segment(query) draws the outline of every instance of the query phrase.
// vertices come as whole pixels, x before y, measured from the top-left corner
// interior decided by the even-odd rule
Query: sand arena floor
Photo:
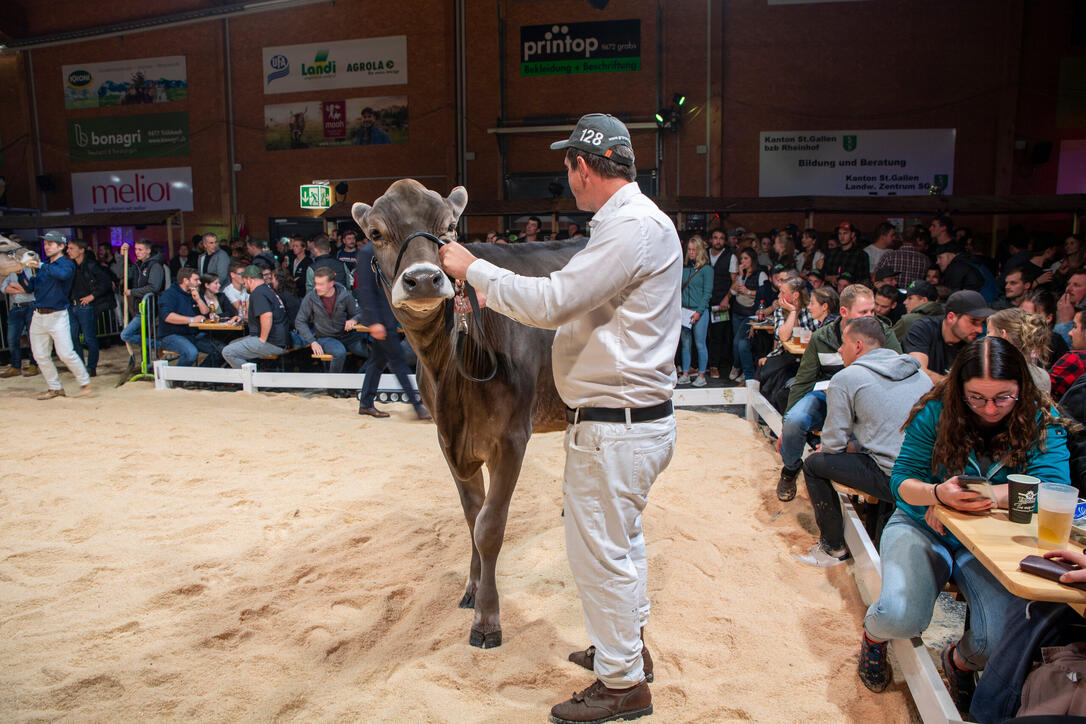
[[[0,718],[8,721],[91,720],[543,722],[551,705],[590,683],[591,675],[566,661],[567,653],[586,644],[578,598],[565,561],[561,512],[562,435],[538,435],[530,443],[498,568],[505,645],[487,652],[467,645],[471,613],[457,608],[470,559],[467,529],[431,424],[416,421],[407,405],[391,405],[388,421],[357,417],[355,401],[293,395],[153,390],[146,382],[113,389],[119,354],[111,349],[92,398],[35,401],[43,378],[0,380],[7,450],[0,498]],[[863,607],[846,565],[827,571],[807,569],[789,558],[813,544],[812,521],[804,493],[789,505],[777,502],[773,489],[779,464],[768,443],[732,414],[680,411],[677,455],[652,491],[645,517],[653,614],[646,636],[656,662],[655,719],[662,722],[805,721],[907,722],[915,717],[903,683],[878,696],[867,691],[854,675]]]

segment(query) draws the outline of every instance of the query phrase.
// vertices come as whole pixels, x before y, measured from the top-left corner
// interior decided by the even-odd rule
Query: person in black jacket
[[[374,405],[378,384],[387,363],[412,403],[419,419],[431,419],[430,413],[426,410],[408,376],[409,372],[396,330],[399,325],[393,314],[384,290],[379,287],[376,275],[370,270],[374,254],[372,244],[368,240],[358,251],[356,268],[359,272],[356,292],[362,312],[362,318],[369,330],[371,339],[370,350],[364,370],[364,380],[359,403],[359,414],[380,418],[389,417],[389,413],[377,409]]]
[[[709,377],[718,378],[720,369],[728,370],[731,366],[731,325],[727,315],[730,299],[729,295],[732,283],[732,279],[729,270],[732,253],[727,247],[725,231],[717,229],[712,232],[710,238],[709,259],[713,269],[713,283],[710,298],[710,320],[708,336]]]
[[[985,280],[982,274],[969,263],[968,257],[957,243],[947,243],[936,248],[936,261],[943,273],[943,282],[951,291],[966,290],[978,291],[984,286]]]
[[[346,266],[333,255],[330,240],[325,234],[319,234],[313,240],[313,248],[316,255],[305,273],[305,289],[298,288],[298,292],[303,295],[313,289],[315,271],[320,268],[331,268],[335,273],[335,282],[349,289],[351,285]]]
[[[70,304],[68,311],[74,351],[84,363],[90,376],[95,377],[99,354],[96,319],[99,313],[107,311],[112,307],[112,285],[108,275],[93,256],[86,253],[87,243],[81,239],[74,239],[67,245],[67,253],[76,266],[69,298]],[[83,343],[87,349],[86,360],[83,354]]]

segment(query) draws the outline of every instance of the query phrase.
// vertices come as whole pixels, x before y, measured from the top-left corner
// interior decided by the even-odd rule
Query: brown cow
[[[12,273],[17,273],[27,266],[37,266],[41,263],[38,253],[24,247],[17,242],[0,234],[0,279]]]
[[[508,506],[519,475],[526,443],[534,430],[553,431],[565,428],[564,407],[555,389],[551,363],[552,331],[528,327],[483,308],[481,324],[496,354],[496,369],[492,380],[474,383],[459,373],[454,358],[459,325],[452,323],[453,286],[441,267],[436,245],[423,237],[413,238],[396,270],[397,257],[405,239],[414,232],[426,232],[446,240],[456,240],[456,223],[467,202],[467,190],[456,186],[446,199],[412,179],[395,181],[372,206],[357,203],[352,206],[353,217],[373,244],[375,260],[392,287],[384,289],[392,308],[419,360],[418,389],[436,424],[441,448],[454,478],[472,538],[472,555],[469,579],[460,606],[475,609],[469,642],[487,649],[502,644],[495,570],[507,520]],[[480,243],[467,245],[475,255],[526,276],[545,276],[561,267],[584,246],[585,239],[574,242],[531,243],[512,246]],[[473,377],[482,378],[490,372],[487,356],[478,345],[478,326],[471,321],[463,355]],[[489,469],[489,490],[484,485],[482,465]]]

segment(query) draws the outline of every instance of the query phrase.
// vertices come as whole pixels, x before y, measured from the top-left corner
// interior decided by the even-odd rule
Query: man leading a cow
[[[570,660],[596,672],[597,682],[551,709],[551,721],[583,723],[635,718],[651,713],[651,661],[642,639],[649,612],[646,578],[646,553],[640,518],[652,483],[670,461],[677,431],[671,401],[676,379],[673,356],[679,336],[682,247],[672,221],[642,194],[635,180],[634,154],[626,125],[606,114],[583,115],[569,139],[552,144],[551,149],[564,149],[568,181],[579,209],[594,212],[590,241],[563,268],[547,277],[524,277],[473,256],[465,247],[451,242],[439,250],[446,272],[475,286],[485,296],[488,308],[531,326],[557,329],[552,348],[555,385],[567,408],[564,502],[567,555],[580,594],[587,630],[593,646],[570,655]]]

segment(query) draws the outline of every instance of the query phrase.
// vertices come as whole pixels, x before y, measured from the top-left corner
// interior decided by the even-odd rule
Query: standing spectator
[[[840,296],[839,318],[825,324],[815,331],[801,359],[799,368],[790,390],[780,441],[782,468],[777,487],[777,499],[788,502],[796,495],[796,479],[801,467],[803,452],[810,432],[821,428],[826,415],[826,398],[824,389],[818,389],[819,383],[828,380],[843,367],[839,349],[841,342],[841,325],[851,319],[875,315],[873,292],[863,285],[855,284],[844,289]],[[887,340],[884,346],[897,352],[902,350],[890,327],[883,325]]]
[[[181,242],[178,247],[178,254],[169,260],[168,267],[171,273],[172,278],[176,279],[178,271],[183,267],[195,268],[197,261],[197,257],[192,251],[190,245],[186,242]]]
[[[897,236],[897,229],[888,222],[884,221],[877,225],[874,232],[875,238],[873,242],[863,249],[869,258],[869,267],[873,272],[877,270],[881,262],[892,248]]]
[[[354,274],[356,268],[357,256],[357,232],[351,228],[342,233],[342,247],[336,252],[336,259],[346,267],[348,274],[348,288],[353,289],[355,285]]]
[[[197,271],[201,274],[210,273],[218,276],[223,287],[227,284],[229,276],[230,255],[224,250],[220,248],[218,236],[214,233],[208,232],[203,235],[204,252],[199,258],[197,264]]]
[[[929,224],[929,232],[931,236],[932,243],[937,246],[945,245],[954,242],[953,229],[954,228],[952,219],[948,216],[935,216]]]
[[[1086,268],[1079,268],[1071,271],[1066,286],[1064,294],[1060,296],[1056,306],[1057,320],[1054,330],[1063,337],[1066,342],[1071,346],[1070,332],[1075,314],[1078,307],[1083,304],[1086,299]]]
[[[361,358],[367,357],[365,336],[354,330],[355,325],[361,323],[362,315],[356,300],[344,286],[335,281],[335,271],[329,267],[320,267],[314,273],[314,289],[306,294],[293,323],[304,344],[310,346],[314,355],[332,354],[329,373],[342,373],[348,350]],[[336,390],[332,396],[350,396],[346,390]]]
[[[161,255],[154,252],[151,242],[146,239],[140,239],[134,244],[135,264],[129,268],[129,287],[125,294],[125,300],[132,315],[129,322],[121,332],[120,337],[130,348],[141,349],[141,317],[139,313],[139,305],[147,294],[152,294],[155,299],[165,290],[166,277]],[[139,364],[135,354],[131,354],[128,367],[120,379],[126,381]],[[122,255],[128,255],[128,244],[123,244],[121,248]]]
[[[782,265],[790,269],[796,269],[796,250],[794,237],[790,231],[782,230],[774,238],[772,254],[775,265]]]
[[[1007,272],[1004,277],[1004,294],[993,303],[992,307],[997,310],[1020,306],[1034,288],[1034,280],[1028,268],[1020,267]]]
[[[17,273],[10,273],[0,284],[0,290],[8,296],[7,337],[10,357],[8,366],[0,373],[0,378],[11,378],[21,374],[28,377],[37,374],[38,369],[28,348],[25,353],[28,359],[28,365],[26,370],[21,369],[24,352],[21,341],[22,334],[29,329],[34,305],[34,294],[25,292],[19,284]],[[35,270],[31,269],[25,272],[32,276]]]
[[[1075,316],[1072,329],[1070,334],[1071,340],[1070,350],[1055,362],[1051,371],[1051,394],[1056,399],[1060,399],[1071,385],[1086,372],[1086,318],[1086,309],[1080,309]]]
[[[942,281],[951,291],[968,290],[978,291],[984,286],[985,280],[979,269],[969,262],[968,258],[961,247],[953,242],[936,247],[936,262],[942,273]]]
[[[368,328],[371,339],[369,354],[365,365],[363,386],[360,393],[358,414],[379,418],[389,418],[389,413],[377,409],[374,405],[381,374],[387,364],[399,382],[403,392],[413,404],[417,418],[424,420],[432,419],[409,378],[409,372],[397,332],[398,323],[393,314],[384,290],[379,288],[374,274],[362,272],[359,276],[359,284],[356,291],[362,312],[362,318]],[[373,255],[372,243],[368,241],[359,249],[356,269],[371,270]]]
[[[1057,302],[1055,296],[1049,291],[1035,289],[1021,304],[1022,310],[1041,316],[1044,320],[1050,331],[1047,353],[1047,359],[1050,364],[1062,357],[1070,348],[1063,336],[1054,331]]]
[[[160,296],[158,318],[158,340],[160,348],[176,352],[179,356],[176,365],[181,366],[192,366],[197,362],[199,351],[207,354],[201,367],[220,367],[223,361],[221,354],[222,345],[217,343],[205,332],[199,331],[190,324],[206,321],[210,310],[199,293],[200,277],[193,268],[183,266],[175,277],[176,281]],[[206,275],[217,283],[218,276]]]
[[[346,288],[350,286],[349,273],[345,265],[333,256],[329,238],[323,234],[317,234],[313,240],[314,257],[306,272],[306,292],[311,291],[313,287],[314,271],[319,268],[331,268],[335,275],[335,282]]]
[[[525,242],[542,241],[546,238],[541,231],[541,221],[539,217],[531,216],[527,221],[524,234],[518,241]]]
[[[843,273],[849,273],[852,281],[857,283],[870,279],[869,257],[865,252],[857,247],[858,232],[850,222],[844,221],[837,227],[838,249],[832,254],[827,254],[827,263],[822,267],[827,279],[837,285],[838,277]]]
[[[291,256],[289,262],[289,270],[294,280],[294,289],[300,289],[304,288],[306,277],[306,273],[311,262],[311,258],[307,253],[305,241],[298,237],[292,237],[290,244]]]
[[[708,335],[709,377],[719,378],[721,369],[728,370],[731,366],[730,324],[728,305],[733,278],[729,272],[732,254],[727,245],[727,238],[724,232],[718,229],[711,233],[708,258],[713,271],[712,292],[710,296],[710,317]]]
[[[76,265],[64,254],[68,242],[65,236],[57,232],[49,232],[43,236],[43,247],[47,260],[38,267],[36,274],[30,275],[26,268],[18,275],[17,281],[8,285],[11,292],[34,292],[34,310],[29,335],[33,355],[49,388],[36,399],[46,400],[65,395],[57,370],[51,359],[54,346],[58,355],[75,377],[83,395],[90,392],[90,376],[73,348],[68,314],[69,296]]]
[[[758,254],[757,258],[760,266],[766,269],[770,269],[774,265],[773,258],[773,236],[768,235],[764,235],[758,238],[757,249]]]
[[[1083,236],[1080,234],[1071,234],[1065,238],[1063,249],[1064,253],[1064,257],[1057,270],[1057,274],[1064,278],[1068,277],[1072,270],[1081,268],[1086,260],[1083,247]]]
[[[818,231],[813,228],[806,228],[801,235],[801,250],[796,259],[796,269],[804,276],[815,270],[822,270],[825,257]]]
[[[69,324],[71,329],[73,348],[82,361],[84,343],[87,349],[85,364],[90,377],[95,377],[99,354],[97,315],[112,308],[112,287],[107,273],[87,251],[87,243],[81,239],[73,239],[68,243],[67,254],[76,266],[70,291]]]
[[[757,254],[753,249],[745,248],[738,253],[738,272],[731,289],[732,296],[730,305],[733,339],[733,365],[738,365],[741,369],[733,368],[730,378],[741,383],[747,379],[755,379],[756,370],[750,340],[752,332],[749,327],[750,321],[757,311],[756,300],[759,289],[766,283],[768,277],[761,269],[757,260]]]
[[[278,264],[274,255],[268,247],[265,241],[250,237],[245,243],[246,250],[251,259],[251,263],[263,269],[273,269],[277,268]]]
[[[1032,314],[1016,307],[998,311],[987,319],[987,334],[1005,339],[1013,344],[1024,356],[1029,366],[1029,370],[1034,382],[1041,391],[1048,394],[1051,388],[1050,378],[1047,369],[1047,347],[1050,331],[1041,315]]]
[[[924,280],[928,268],[931,264],[931,259],[918,248],[919,235],[916,227],[909,227],[902,236],[901,245],[898,249],[890,250],[883,254],[876,268],[876,279],[886,270],[891,270],[897,274],[899,286],[907,288],[913,281]]]
[[[904,438],[903,427],[915,402],[932,388],[932,384],[914,358],[883,348],[886,338],[881,323],[869,316],[850,320],[842,329],[842,343],[839,349],[844,368],[831,379],[826,390],[827,408],[819,449],[807,457],[803,464],[804,477],[820,536],[819,542],[806,555],[795,558],[808,565],[831,568],[850,557],[844,538],[844,528],[840,502],[831,480],[888,502],[894,502],[890,486],[890,474]]]
[[[684,315],[689,315],[690,326],[686,326],[685,319],[681,331],[681,352],[682,372],[677,381],[678,385],[692,384],[696,387],[704,387],[707,383],[705,376],[708,359],[706,337],[709,321],[708,308],[713,289],[714,276],[713,269],[710,265],[704,242],[700,236],[695,235],[688,240],[687,245],[686,261],[683,268],[681,299]],[[698,357],[697,377],[692,380],[688,372],[691,368],[691,343],[696,346]]]
[[[974,672],[984,667],[990,652],[997,648],[1012,605],[1022,605],[935,516],[937,506],[978,514],[994,507],[992,501],[966,488],[959,480],[960,475],[984,476],[992,483],[999,507],[1007,506],[1007,474],[1026,473],[1050,482],[1069,483],[1066,421],[1060,420],[1033,383],[1021,353],[1004,339],[988,337],[970,343],[955,362],[948,376],[917,403],[906,427],[905,437],[892,471],[890,485],[898,506],[883,530],[880,546],[883,582],[878,600],[867,609],[858,675],[868,688],[879,693],[891,680],[886,641],[919,637],[929,624],[936,600],[949,579],[957,584],[971,610],[962,639],[942,650],[941,661],[951,695],[960,713],[968,714],[975,685]]]
[[[959,353],[983,331],[985,320],[995,311],[987,306],[982,296],[977,291],[963,290],[951,294],[946,305],[946,314],[942,319],[934,318],[920,319],[913,324],[902,343],[904,351],[917,359],[925,373],[936,383],[942,381]]]
[[[222,356],[231,367],[238,368],[247,361],[269,355],[281,355],[288,343],[286,311],[282,301],[274,291],[264,283],[260,269],[252,264],[243,270],[241,274],[249,294],[248,315],[248,336],[233,341],[222,350]]]

